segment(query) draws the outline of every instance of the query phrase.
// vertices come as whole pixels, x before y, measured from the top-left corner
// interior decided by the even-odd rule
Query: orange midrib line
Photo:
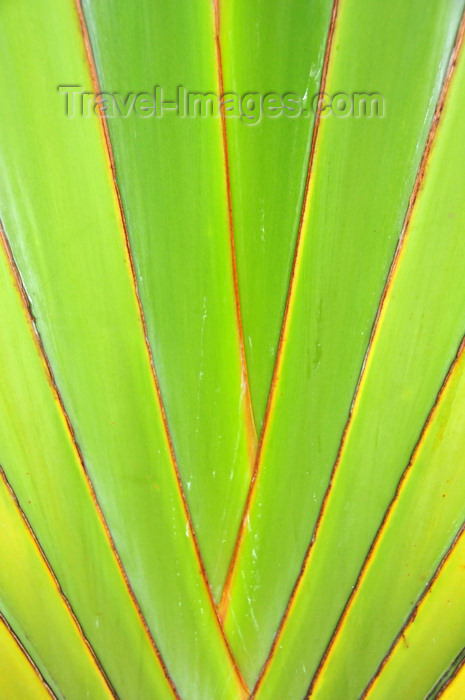
[[[221,119],[223,150],[225,171],[228,216],[230,247],[235,306],[241,367],[241,391],[244,395],[244,405],[245,421],[248,450],[251,472],[253,471],[257,450],[257,434],[254,420],[246,355],[244,337],[238,279],[233,209],[231,185],[226,117],[223,104],[221,104]],[[219,0],[214,0],[213,5],[215,29],[215,40],[217,60],[219,95],[221,100],[224,93],[224,83],[222,54],[220,32],[220,15]]]
[[[306,180],[302,203],[301,212],[289,284],[274,367],[268,397],[253,473],[235,546],[228,571],[221,601],[219,607],[221,618],[224,622],[228,610],[232,585],[236,572],[240,549],[242,545],[248,517],[255,492],[261,461],[261,457],[270,417],[276,394],[276,385],[283,359],[284,339],[287,331],[289,312],[294,292],[296,274],[302,246],[303,226],[307,209],[309,188],[313,167],[314,156],[320,123],[320,114],[316,113],[309,156]],[[320,85],[320,92],[324,91],[325,87],[338,8],[340,0],[334,0],[327,41]]]
[[[50,687],[43,677],[40,671],[34,662],[10,625],[2,613],[0,613],[0,622],[6,629],[16,645],[19,649],[45,689],[52,699],[55,700],[55,696]]]
[[[420,164],[410,198],[403,226],[377,312],[352,402],[348,419],[344,428],[338,453],[331,474],[328,486],[324,496],[317,521],[304,560],[303,564],[295,583],[284,614],[279,626],[271,649],[253,692],[255,694],[268,670],[278,645],[309,562],[315,541],[322,524],[336,474],[347,439],[348,432],[354,418],[359,400],[361,388],[366,376],[366,367],[380,323],[386,300],[399,265],[400,259],[405,248],[405,243],[412,214],[423,179],[446,99],[465,32],[465,13],[461,21],[435,112],[433,117]]]
[[[117,700],[117,696],[104,670],[102,665],[90,643],[84,633],[77,617],[54,572],[45,554],[35,533],[19,503],[15,493],[10,484],[2,467],[0,465],[0,477],[8,492],[23,523],[26,532],[35,550],[36,550],[53,585],[63,602],[77,631],[79,638],[81,639],[99,674],[102,678],[111,696]]]
[[[382,543],[382,537],[389,526],[394,516],[395,508],[405,484],[414,465],[418,454],[428,436],[429,430],[440,406],[443,395],[454,375],[459,361],[465,351],[465,335],[457,351],[455,358],[451,364],[424,425],[420,436],[412,452],[409,462],[400,479],[395,492],[369,550],[349,598],[312,680],[306,697],[310,697],[321,674],[329,661],[331,651],[343,632],[345,621],[354,604],[356,595],[368,573],[371,565]]]
[[[463,523],[458,533],[439,564],[433,576],[428,583],[424,591],[419,600],[415,605],[413,610],[408,619],[401,629],[397,636],[360,698],[360,700],[363,700],[369,696],[382,674],[383,670],[395,651],[402,642],[403,637],[409,628],[415,621],[415,619],[424,606],[428,597],[443,569],[461,542],[462,538],[465,538],[465,523]]]
[[[253,413],[252,402],[244,339],[244,329],[242,323],[241,303],[240,301],[235,238],[231,185],[231,175],[229,163],[228,135],[226,125],[226,117],[223,104],[221,104],[221,128],[223,144],[223,152],[226,183],[226,193],[228,209],[229,236],[234,293],[241,368],[241,389],[245,394],[244,408],[247,443],[251,472],[251,479],[253,479],[255,461],[257,454],[257,433]],[[221,47],[219,0],[213,0],[213,7],[215,31],[216,59],[217,57],[219,95],[221,100],[224,93],[223,58]],[[230,648],[224,629],[224,617],[222,613],[223,595],[220,602],[215,608],[218,621],[231,654],[245,694],[249,696],[250,692]]]
[[[122,577],[126,588],[157,659],[161,666],[165,676],[176,698],[179,697],[170,678],[164,662],[147,624],[126,573],[99,502],[91,479],[87,470],[81,449],[77,441],[72,424],[64,404],[63,399],[57,385],[50,361],[46,352],[39,332],[36,326],[29,299],[24,288],[20,274],[15,261],[7,238],[0,220],[0,241],[9,264],[12,277],[23,306],[31,335],[39,356],[43,364],[44,372],[52,391],[71,442],[72,448],[81,467],[85,483],[96,511],[97,517],[102,527],[116,562],[116,566]]]
[[[114,156],[109,131],[102,111],[100,122],[114,190],[118,204],[128,266],[130,271],[130,276],[139,312],[139,317],[142,328],[144,340],[161,417],[166,441],[168,447],[177,487],[186,521],[193,545],[198,567],[211,608],[228,656],[237,677],[237,681],[245,692],[249,691],[235,660],[221,623],[203,562],[197,538],[190,514],[168,424],[162,396],[148,335],[144,312],[138,289],[137,280],[123,204],[117,180]],[[94,90],[96,94],[100,92],[98,76],[86,23],[80,0],[74,0],[83,37],[89,69]],[[164,663],[162,663],[163,669],[172,689],[179,698],[177,691]],[[158,657],[162,660],[160,653],[154,642]],[[145,622],[147,631],[149,625]]]

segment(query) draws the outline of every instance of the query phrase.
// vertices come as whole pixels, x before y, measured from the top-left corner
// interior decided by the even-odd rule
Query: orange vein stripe
[[[464,352],[465,346],[465,336],[461,342],[454,359],[448,371],[425,423],[420,436],[412,452],[409,462],[400,479],[394,495],[371,545],[366,559],[361,569],[354,587],[338,622],[332,637],[325,651],[321,661],[312,680],[306,697],[310,697],[318,679],[326,665],[332,648],[339,638],[342,632],[345,620],[353,605],[355,597],[367,574],[369,568],[382,542],[382,537],[392,520],[396,505],[407,478],[415,463],[418,453],[427,437],[431,425],[439,408],[443,395],[454,375],[458,363]]]
[[[400,643],[408,628],[413,624],[418,613],[423,607],[428,596],[436,581],[440,575],[444,567],[465,535],[465,523],[464,523],[440,563],[422,595],[417,603],[407,621],[401,629],[386,655],[383,659],[377,670],[360,698],[362,700],[368,696],[377,680],[380,676],[385,666]]]
[[[234,576],[236,572],[236,565],[246,529],[246,524],[255,492],[260,465],[264,441],[275,398],[277,381],[283,358],[284,339],[287,331],[289,311],[295,288],[294,284],[298,262],[300,258],[302,237],[303,237],[303,225],[307,209],[309,188],[316,145],[320,123],[320,113],[317,112],[315,120],[309,156],[305,188],[303,198],[295,249],[283,319],[267,404],[249,491],[247,497],[240,527],[226,579],[221,602],[219,607],[222,619],[226,616],[230,600],[230,593]],[[326,83],[329,62],[339,4],[340,0],[334,0],[323,64],[320,92],[324,91]]]
[[[370,353],[388,293],[399,264],[399,260],[404,248],[405,241],[412,214],[423,180],[428,161],[439,124],[458,57],[463,41],[465,26],[465,13],[460,23],[455,42],[438,101],[433,117],[420,164],[409,201],[403,226],[380,301],[373,326],[351,407],[346,427],[344,431],[341,446],[343,445],[348,425],[351,421],[354,405],[357,400],[368,357]],[[341,455],[339,450],[336,462]]]
[[[63,601],[80,637],[88,651],[107,687],[111,695],[117,700],[116,694],[95,652],[84,633],[73,609],[68,599],[62,589],[33,529],[30,524],[8,480],[2,467],[0,465],[0,478],[4,483],[25,527],[26,532],[44,564],[44,567],[50,578],[54,587]]]
[[[465,665],[465,658],[463,658],[454,671],[451,676],[439,691],[437,695],[435,696],[435,700],[438,700],[444,694],[447,689],[456,678],[462,670]],[[465,648],[461,650],[458,656],[463,655]],[[457,662],[457,656],[456,658],[453,663]],[[426,700],[429,700],[429,696],[427,696]],[[445,673],[450,670],[448,668]]]
[[[24,656],[29,665],[30,665],[44,687],[44,688],[51,698],[55,699],[55,696],[50,687],[45,680],[42,675],[38,668],[17,636],[2,613],[0,613],[0,624],[3,624],[8,631],[10,635]]]
[[[77,457],[82,469],[85,481],[99,520],[116,561],[117,567],[122,576],[127,590],[150,643],[161,666],[165,676],[176,698],[179,697],[150,631],[134,593],[102,510],[98,501],[92,481],[87,470],[81,449],[79,445],[62,397],[57,385],[53,371],[39,332],[36,326],[29,299],[23,285],[22,280],[0,220],[0,241],[10,265],[11,274],[24,307],[26,321],[27,321],[40,358],[43,363],[45,373],[54,396],[57,402],[69,436]]]
[[[221,106],[221,118],[223,147],[226,182],[229,229],[230,244],[237,325],[239,340],[239,346],[241,366],[241,390],[245,397],[244,407],[247,439],[250,464],[252,471],[255,460],[257,447],[257,435],[253,415],[244,339],[238,280],[234,225],[231,188],[228,143],[225,112],[223,103]],[[224,87],[222,53],[220,37],[220,15],[219,0],[214,0],[215,39],[217,59],[219,92],[221,99],[224,94]]]
[[[179,494],[190,535],[193,543],[200,574],[219,630],[229,657],[234,668],[239,682],[247,694],[248,689],[233,656],[222,626],[206,573],[183,487],[176,456],[168,424],[163,401],[148,335],[144,312],[138,289],[137,280],[122,199],[117,181],[115,163],[109,130],[102,110],[100,120],[115,192],[119,208],[121,222],[130,274],[137,303],[144,339],[161,416],[166,440],[168,446]],[[87,27],[81,5],[80,0],[74,0],[82,32],[90,71],[94,90],[96,94],[100,93],[100,89],[97,71]],[[167,674],[173,690],[176,693],[173,683]],[[156,650],[161,661],[161,656]]]
[[[381,315],[396,272],[398,268],[400,258],[403,251],[414,206],[424,177],[428,159],[437,130],[460,49],[462,45],[465,28],[465,13],[462,18],[436,109],[433,117],[422,158],[409,202],[403,226],[377,312],[351,406],[348,419],[344,428],[339,449],[309,546],[307,550],[301,570],[298,576],[279,627],[268,658],[263,668],[254,691],[255,693],[270,665],[303,578],[308,564],[311,552],[325,514],[329,497],[331,493],[334,480],[342,455],[345,445],[349,428],[351,424],[359,398],[361,385],[365,377],[365,372],[367,361],[372,349],[374,340],[379,328]]]

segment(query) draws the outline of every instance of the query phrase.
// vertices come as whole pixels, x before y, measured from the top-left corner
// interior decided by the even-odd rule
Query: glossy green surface
[[[0,619],[0,693],[5,700],[12,700],[16,697],[25,700],[50,700],[50,694],[29,660],[1,618]]]
[[[421,188],[368,358],[325,512],[307,563],[305,573],[281,640],[279,649],[259,697],[269,697],[284,680],[279,670],[289,658],[307,671],[295,678],[296,698],[301,687],[308,684],[325,650],[404,469],[407,464],[428,414],[463,336],[465,297],[463,230],[465,223],[465,209],[459,175],[465,153],[465,137],[458,129],[465,99],[462,63],[451,86]]]
[[[88,648],[83,642],[83,638],[53,580],[4,480],[0,476],[0,613],[5,618],[57,697],[78,700],[87,697],[105,700],[113,696]],[[1,656],[5,653],[1,638]]]
[[[249,93],[258,93],[258,101],[273,93],[282,97],[291,93],[306,100],[308,116],[279,114],[279,100],[272,104],[278,109],[273,116],[262,115],[260,120],[231,117],[226,120],[230,160],[231,186],[239,285],[247,362],[255,420],[258,433],[262,426],[278,344],[302,206],[315,115],[311,107],[312,100],[319,90],[333,0],[290,0],[286,2],[270,2],[266,0],[220,0],[220,28],[225,92],[233,93],[242,98]]]
[[[271,697],[285,682],[281,670],[289,659],[301,670],[294,678],[295,698],[305,689],[317,667],[350,594],[371,544],[417,441],[421,430],[463,336],[465,320],[465,292],[463,231],[465,224],[465,209],[460,178],[465,152],[465,135],[458,129],[465,100],[462,63],[451,86],[423,182],[379,321],[325,510],[292,610],[280,641],[279,649],[258,698]]]
[[[0,402],[0,502],[0,697],[12,700],[45,693],[41,673],[58,697],[103,699],[113,694],[122,700],[246,700],[301,700],[310,692],[322,700],[358,700],[418,603],[418,610],[372,689],[380,698],[433,700],[458,665],[464,648],[463,543],[456,546],[436,581],[432,577],[464,521],[465,350],[453,364],[465,331],[464,164],[465,53],[447,69],[465,33],[464,0],[271,0],[140,0],[81,0],[6,0],[0,4],[0,224]],[[306,96],[309,111],[320,82],[326,94],[377,93],[382,115],[340,116],[299,116],[262,114],[255,125],[236,115],[182,116],[173,103],[180,94],[234,91],[242,110],[244,93]],[[83,115],[77,98],[74,117],[66,116],[66,90],[86,91]],[[105,92],[106,123],[94,110],[98,82]],[[145,92],[164,101],[162,117],[154,114]],[[257,460],[255,425],[263,435]],[[37,669],[20,656],[23,643]]]
[[[259,474],[232,586],[226,629],[235,654],[249,682],[254,682],[267,656],[310,541],[342,435],[382,290],[396,245],[460,17],[460,5],[435,1],[425,14],[422,4],[397,1],[383,6],[358,0],[345,0],[339,8],[329,66],[326,93],[364,89],[381,93],[386,101],[384,118],[322,117],[317,144],[281,366],[259,468]],[[299,664],[293,650],[286,662],[299,669],[292,677],[296,685],[288,689],[284,664],[276,663],[290,698],[300,696],[296,689],[308,683],[314,662],[318,661],[334,625],[328,610],[341,611],[333,578],[339,579],[346,567],[339,558],[344,551],[357,572],[361,564],[355,556],[355,542],[341,552],[339,543],[324,544],[320,550],[329,571],[322,595],[331,599],[314,607],[325,621],[311,627],[313,643],[298,641],[298,653],[312,654],[313,664]],[[411,422],[410,440],[414,440],[432,402],[428,394],[422,402],[416,393],[419,423]],[[376,437],[379,402],[378,396],[367,406],[371,419],[364,423],[369,437]],[[334,535],[349,533],[345,509],[334,516]],[[452,336],[442,358],[443,373],[459,340]],[[360,442],[368,464],[373,464],[372,445]],[[321,581],[322,568],[317,565],[314,582]],[[344,497],[359,493],[351,484]],[[390,389],[388,396],[394,400],[398,394]],[[371,540],[369,526],[361,529]],[[374,509],[377,524],[382,513]],[[384,384],[378,386],[378,394],[384,393]],[[397,364],[398,350],[391,356]],[[353,468],[361,462],[358,454]],[[276,692],[273,679],[270,693]],[[419,83],[418,73],[426,77]]]
[[[219,599],[231,555],[248,487],[255,439],[252,424],[247,435],[248,396],[241,371],[232,266],[222,129],[220,117],[181,116],[165,107],[161,117],[140,117],[134,109],[128,117],[108,118],[117,174],[133,252],[139,288],[169,424],[188,503],[214,596]],[[87,0],[83,1],[101,89],[123,94],[145,90],[153,95],[155,85],[161,86],[163,103],[176,100],[178,85],[187,91],[219,94],[217,54],[214,39],[214,3],[198,0],[129,3],[125,0],[108,3]]]
[[[198,562],[191,532],[187,523],[163,425],[126,252],[119,212],[98,117],[71,119],[65,115],[64,97],[56,91],[60,84],[79,84],[91,89],[89,71],[75,6],[67,0],[51,0],[38,4],[22,0],[1,5],[0,86],[10,98],[1,105],[0,131],[9,135],[0,142],[0,213],[60,390],[97,495],[136,596],[172,677],[185,697],[238,698],[239,684],[221,634]]]
[[[462,352],[459,363],[455,368],[430,425],[421,442],[399,495],[362,579],[360,587],[341,628],[319,679],[313,689],[312,697],[327,700],[339,697],[358,698],[378,667],[438,566],[442,558],[453,542],[465,518],[465,485],[463,481],[463,455],[465,451],[465,436],[462,429],[465,419],[465,356]],[[382,608],[382,625],[370,625],[370,620],[374,619]],[[393,562],[396,562],[396,577],[392,576]]]
[[[423,600],[416,616],[408,625],[379,677],[366,696],[367,700],[389,700],[393,697],[404,697],[413,700],[423,700],[431,687],[447,665],[451,663],[465,645],[465,598],[463,594],[465,583],[465,537],[463,533],[455,545],[442,570]],[[460,700],[460,695],[455,700]]]
[[[122,695],[136,691],[143,697],[155,688],[159,698],[170,698],[172,694],[126,586],[103,525],[95,509],[94,501],[42,357],[22,299],[13,277],[4,246],[0,242],[0,356],[1,378],[0,407],[0,463],[73,609],[79,612],[80,623],[103,665],[116,691]],[[127,653],[126,644],[137,651],[139,662],[137,667]],[[126,640],[125,645],[118,643],[119,634]],[[51,635],[54,623],[51,618],[48,629]],[[34,599],[34,586],[28,594]]]

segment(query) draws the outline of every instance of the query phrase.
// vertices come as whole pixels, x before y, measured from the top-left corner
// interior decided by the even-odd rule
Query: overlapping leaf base
[[[0,182],[0,697],[15,700],[55,697],[72,699],[293,700],[392,700],[461,700],[465,695],[465,342],[465,99],[464,0],[391,0],[175,0],[0,2]],[[265,96],[269,93],[305,95],[311,105],[316,94],[380,93],[382,115],[262,115],[257,124],[225,113],[182,117],[176,109],[145,117],[132,108],[126,116],[103,116],[92,95],[154,92],[173,102],[182,86],[187,92]],[[75,98],[75,116],[66,113],[64,88],[88,95]]]

